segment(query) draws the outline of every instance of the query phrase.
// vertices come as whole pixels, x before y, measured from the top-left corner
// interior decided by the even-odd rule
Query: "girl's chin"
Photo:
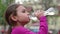
[[[25,25],[29,23],[29,22],[30,21],[26,21],[22,23]]]
[[[25,22],[29,22],[31,20],[29,19]]]
[[[31,21],[30,20],[30,19],[26,21],[27,22]]]
[[[26,23],[30,22],[30,19],[29,19],[24,22]]]

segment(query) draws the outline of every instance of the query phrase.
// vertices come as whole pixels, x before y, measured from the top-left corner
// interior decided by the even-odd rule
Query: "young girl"
[[[28,29],[24,28],[24,25],[28,23],[30,20],[29,16],[29,12],[27,10],[23,5],[17,4],[14,4],[10,5],[7,9],[5,14],[5,18],[7,22],[10,26],[8,32],[7,30],[7,34],[36,34],[36,33],[33,32]],[[40,21],[40,25],[39,32],[37,34],[48,34],[48,29],[47,20],[45,16],[44,17],[44,12],[40,11],[42,12],[37,11],[35,14],[35,15]]]

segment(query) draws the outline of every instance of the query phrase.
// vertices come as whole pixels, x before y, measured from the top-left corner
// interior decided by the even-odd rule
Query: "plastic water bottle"
[[[51,6],[48,10],[44,11],[44,15],[46,16],[49,15],[55,15],[55,9],[52,7]],[[35,20],[37,20],[37,18],[36,16],[35,18],[34,11],[30,17],[29,15],[30,19]]]
[[[50,15],[55,15],[55,9],[52,7],[51,7],[47,10],[46,10],[44,14],[45,16]]]

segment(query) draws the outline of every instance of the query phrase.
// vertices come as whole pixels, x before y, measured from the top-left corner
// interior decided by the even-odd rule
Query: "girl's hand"
[[[34,12],[34,14],[38,19],[43,16],[44,16],[44,11],[42,10],[36,10],[38,11]]]

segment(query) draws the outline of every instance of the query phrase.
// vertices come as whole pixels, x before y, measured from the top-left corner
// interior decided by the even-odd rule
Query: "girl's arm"
[[[48,27],[47,20],[46,16],[42,16],[41,18],[40,16],[40,23],[39,34],[48,34]]]
[[[41,16],[43,17],[40,17],[40,28],[38,33],[37,34],[44,34],[48,34],[48,29],[47,18],[45,16]],[[17,28],[14,30],[13,30],[12,34],[36,34],[36,33],[33,32],[23,27],[19,27]]]

